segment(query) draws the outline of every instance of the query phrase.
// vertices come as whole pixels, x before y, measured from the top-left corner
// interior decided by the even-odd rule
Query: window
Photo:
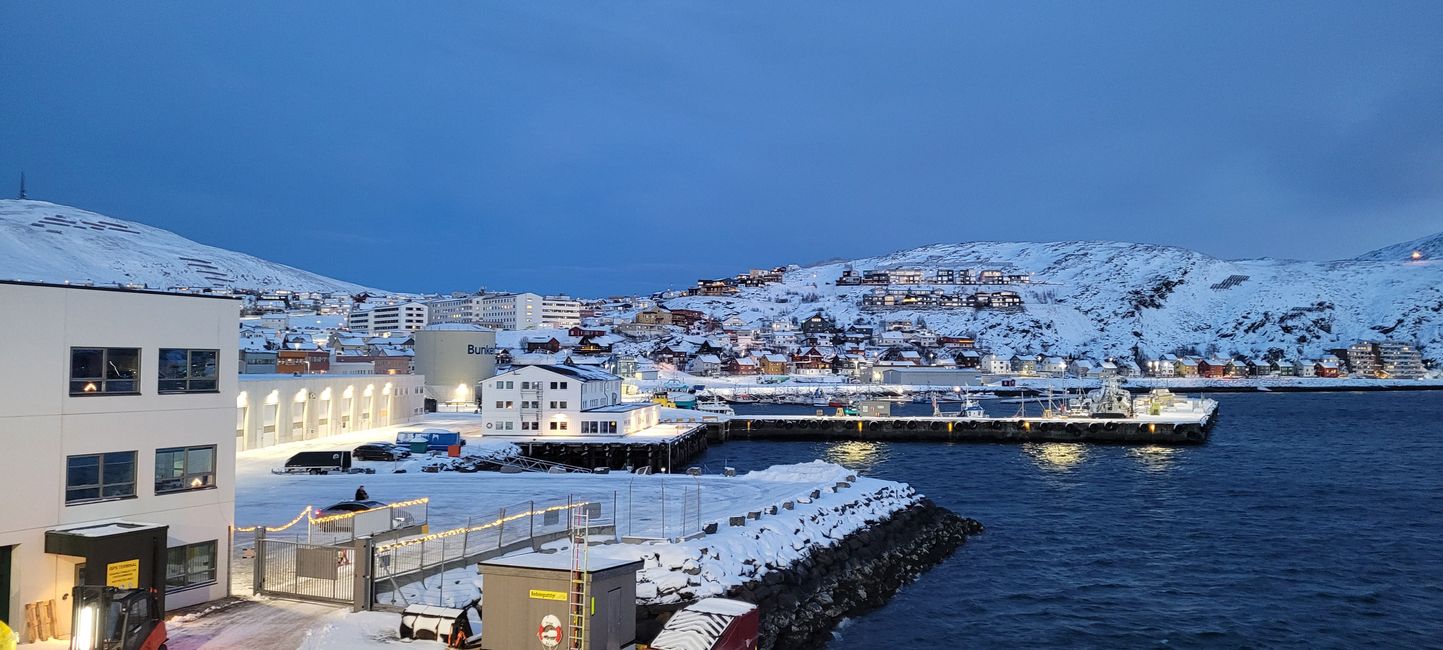
[[[513,408],[515,402],[508,400],[505,401],[499,400],[496,403],[496,409],[508,409]]]
[[[564,390],[568,388],[568,383],[564,381],[558,382],[550,382],[550,389],[559,389]]]
[[[565,421],[556,422],[558,421],[553,421],[549,423],[549,429],[554,431],[558,430],[565,431],[568,427],[568,423]]]
[[[525,431],[528,430],[539,430],[539,422],[521,422],[521,430]]]
[[[105,394],[137,394],[141,391],[138,382],[140,358],[139,348],[71,348],[70,396]]]
[[[170,349],[162,348],[159,352],[159,377],[158,392],[166,393],[218,392],[218,350],[208,350]]]
[[[161,449],[156,450],[155,475],[155,490],[156,494],[211,488],[216,486],[215,466],[216,446],[211,446]]]
[[[135,497],[135,474],[137,451],[84,455],[67,457],[66,492],[66,503],[70,504],[91,501]]]
[[[567,401],[550,401],[550,409],[567,409]]]
[[[169,593],[191,587],[214,583],[217,577],[216,540],[169,548],[167,554],[166,588]]]
[[[503,423],[505,430],[514,430],[514,422],[507,421]]]

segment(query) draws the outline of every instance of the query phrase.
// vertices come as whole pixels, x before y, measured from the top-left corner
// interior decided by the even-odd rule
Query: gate
[[[261,537],[257,542],[255,577],[255,593],[280,597],[349,605],[354,603],[357,559],[365,563],[369,558],[357,558],[357,546],[317,544]]]

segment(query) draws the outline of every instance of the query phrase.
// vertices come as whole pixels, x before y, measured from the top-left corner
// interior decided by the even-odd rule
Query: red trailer
[[[676,612],[650,646],[651,650],[755,650],[758,646],[759,624],[759,613],[755,605],[734,600],[709,597]]]

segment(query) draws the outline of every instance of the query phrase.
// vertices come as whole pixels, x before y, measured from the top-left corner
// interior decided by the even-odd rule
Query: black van
[[[346,473],[353,473],[352,466],[352,453],[348,451],[308,451],[297,453],[287,460],[283,469],[275,471],[278,473],[294,473],[327,474],[331,472]]]

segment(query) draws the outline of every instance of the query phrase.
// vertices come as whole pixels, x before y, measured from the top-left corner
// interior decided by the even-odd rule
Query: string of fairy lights
[[[540,509],[530,509],[526,511],[505,516],[479,525],[467,526],[422,536],[409,538],[375,547],[377,552],[386,552],[427,542],[466,534],[500,526],[511,521],[531,517],[535,515],[589,506],[597,502],[576,502],[563,505],[552,506]]]
[[[307,506],[293,519],[282,526],[274,527],[266,527],[268,532],[280,532],[292,527],[303,520],[307,520],[312,525],[342,520],[355,517],[363,512],[368,512],[385,508],[393,509],[427,504],[429,500],[428,496],[416,499],[392,503],[366,511],[341,513],[319,517],[313,516],[313,510],[311,506]],[[246,533],[255,531],[261,526],[251,526],[247,527],[236,527],[236,532]]]

